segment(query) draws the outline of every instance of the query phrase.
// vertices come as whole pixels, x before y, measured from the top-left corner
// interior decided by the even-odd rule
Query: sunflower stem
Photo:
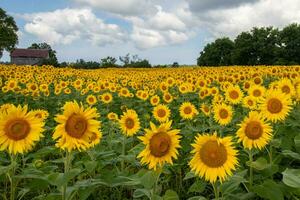
[[[217,184],[217,182],[216,182],[212,183],[212,184],[214,192],[215,199],[218,200],[219,200],[219,188]]]
[[[252,187],[253,183],[253,169],[252,165],[253,161],[253,157],[252,150],[249,150],[249,160],[250,164],[249,169],[250,173],[249,178],[250,187]]]
[[[11,158],[11,170],[10,175],[8,172],[8,177],[11,185],[10,192],[10,200],[15,200],[15,194],[16,186],[17,186],[15,182],[15,178],[14,178],[16,167],[16,157],[17,159],[16,155],[11,154],[10,156]]]
[[[127,139],[125,135],[123,136],[122,147],[122,153],[121,168],[122,172],[124,172],[125,168],[125,162],[124,162],[126,150],[126,139]]]
[[[162,168],[158,168],[160,169],[156,169],[158,170],[153,172],[157,173],[155,174],[157,175],[156,180],[153,186],[151,194],[151,200],[154,199],[155,199],[155,195],[157,190],[157,186],[159,181],[160,176],[162,172]]]
[[[68,151],[66,151],[66,153],[64,161],[64,174],[66,175],[69,171],[71,167],[71,153]],[[68,183],[67,183],[63,185],[62,188],[62,200],[67,200],[67,197],[66,192]]]

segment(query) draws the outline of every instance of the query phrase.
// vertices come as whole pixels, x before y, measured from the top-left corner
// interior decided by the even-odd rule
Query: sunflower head
[[[168,106],[160,104],[161,105],[155,106],[153,110],[153,114],[154,118],[160,122],[164,122],[168,120],[170,116],[170,108],[169,110]]]
[[[132,136],[138,132],[140,128],[140,122],[137,114],[134,110],[130,109],[125,112],[124,112],[119,121],[120,126],[123,134],[124,134],[127,136]]]
[[[180,148],[180,143],[179,145],[180,139],[179,130],[177,129],[171,130],[172,121],[164,123],[157,127],[150,121],[150,129],[145,129],[145,135],[138,138],[143,142],[144,146],[145,144],[145,148],[138,156],[138,158],[141,158],[141,164],[148,164],[149,169],[155,169],[160,168],[166,163],[173,164],[173,159],[177,159],[178,151],[177,149]]]
[[[85,150],[91,147],[100,142],[100,138],[103,136],[100,130],[100,121],[96,120],[99,116],[95,108],[84,108],[82,104],[80,105],[75,101],[73,102],[66,102],[63,108],[63,114],[57,115],[55,120],[58,124],[55,129],[53,136],[52,136],[54,140],[57,140],[56,146],[62,149],[70,151],[77,149],[78,151]]]
[[[206,180],[212,183],[216,182],[218,180],[222,181],[226,180],[228,176],[230,176],[238,163],[237,158],[237,151],[234,149],[232,139],[231,137],[227,137],[221,138],[217,137],[216,132],[212,135],[205,135],[207,134],[200,135],[199,133],[195,140],[195,144],[192,144],[193,148],[192,152],[194,155],[192,159],[189,164],[192,170],[198,175]]]
[[[238,87],[240,86],[230,86],[226,89],[225,94],[226,100],[233,104],[237,104],[240,103],[243,97],[243,94],[240,88]]]
[[[44,123],[42,119],[35,117],[34,113],[31,111],[28,112],[27,106],[23,106],[25,107],[11,105],[5,112],[0,112],[0,150],[7,150],[9,153],[14,154],[21,153],[21,154],[25,153],[33,148],[35,142],[39,141],[43,137],[42,132],[44,131],[43,126],[44,128]]]
[[[233,114],[232,107],[223,103],[222,104],[218,104],[214,106],[214,118],[218,123],[222,125],[226,125],[230,123],[232,119]]]
[[[188,102],[184,102],[180,107],[179,109],[180,113],[180,116],[184,119],[193,119],[198,113],[197,109],[196,108],[192,103]]]
[[[272,128],[264,119],[258,112],[254,111],[253,111],[249,113],[249,116],[245,118],[243,122],[239,124],[240,128],[237,132],[238,140],[238,142],[242,142],[244,147],[249,149],[256,148],[261,149],[266,146],[271,139],[272,137]]]

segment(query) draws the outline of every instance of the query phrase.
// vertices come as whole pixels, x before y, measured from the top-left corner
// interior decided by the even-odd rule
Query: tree
[[[137,56],[139,55],[134,55],[131,57],[129,53],[127,54],[125,54],[127,55],[123,57],[119,57],[120,61],[123,63],[123,67],[134,68],[150,68],[152,67],[148,60],[146,59],[141,59]]]
[[[223,66],[230,65],[232,64],[231,59],[231,57],[232,51],[234,47],[234,43],[230,39],[225,37],[226,38],[222,38],[218,39],[211,43],[207,44],[204,48],[202,52],[200,52],[200,56],[197,60],[197,64],[200,66]]]
[[[117,60],[116,58],[108,56],[108,57],[101,59],[100,64],[101,67],[106,68],[111,68],[119,66],[116,64]]]
[[[52,48],[49,44],[45,43],[34,43],[29,47],[27,48],[30,49],[47,49],[49,52],[49,59],[44,59],[41,64],[44,65],[51,65],[56,67],[60,66],[59,65],[56,55],[56,51],[52,49]]]
[[[265,27],[259,28],[255,27],[249,32],[243,32],[239,34],[236,38],[234,42],[234,49],[232,53],[232,62],[237,65],[271,65],[275,63],[278,59],[279,47],[279,42],[278,37],[279,33],[278,29],[274,29],[273,27]]]
[[[288,26],[287,26],[281,31],[279,35],[280,41],[280,48],[279,59],[276,64],[282,64],[287,65],[296,64],[300,64],[300,25],[294,23]]]
[[[17,34],[18,28],[13,18],[13,17],[7,15],[5,11],[4,10],[0,8],[0,60],[1,58],[4,50],[9,51],[13,50],[18,42],[18,38]]]

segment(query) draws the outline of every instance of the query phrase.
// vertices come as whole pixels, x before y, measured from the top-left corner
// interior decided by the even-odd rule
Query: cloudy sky
[[[102,58],[108,56],[116,57],[128,54],[138,54],[140,58],[148,58],[152,64],[169,64],[176,61],[182,64],[195,64],[197,57],[205,44],[217,37],[227,36],[232,38],[242,31],[249,30],[254,26],[271,26],[282,27],[290,23],[300,22],[300,0],[169,0],[53,0],[49,1],[41,0],[0,0],[0,6],[16,19],[19,30],[19,47],[24,48],[35,42],[48,42],[57,52],[59,61],[73,61],[79,58],[98,61]],[[10,60],[7,52],[2,60]]]

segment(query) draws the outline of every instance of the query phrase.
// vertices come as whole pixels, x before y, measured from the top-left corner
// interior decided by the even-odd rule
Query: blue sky
[[[300,0],[287,0],[283,2],[279,0],[175,0],[97,0],[54,0],[50,1],[40,0],[0,0],[0,6],[16,19],[19,30],[19,48],[25,48],[36,42],[47,42],[56,50],[59,61],[74,61],[81,58],[98,61],[105,56],[113,56],[117,58],[128,53],[137,55],[141,58],[149,59],[152,64],[170,64],[176,61],[182,64],[196,64],[196,60],[204,45],[218,37],[227,37],[234,38],[239,32],[249,30],[254,26],[271,26],[282,27],[290,23],[300,21]],[[9,60],[9,56],[6,52],[2,60]]]

